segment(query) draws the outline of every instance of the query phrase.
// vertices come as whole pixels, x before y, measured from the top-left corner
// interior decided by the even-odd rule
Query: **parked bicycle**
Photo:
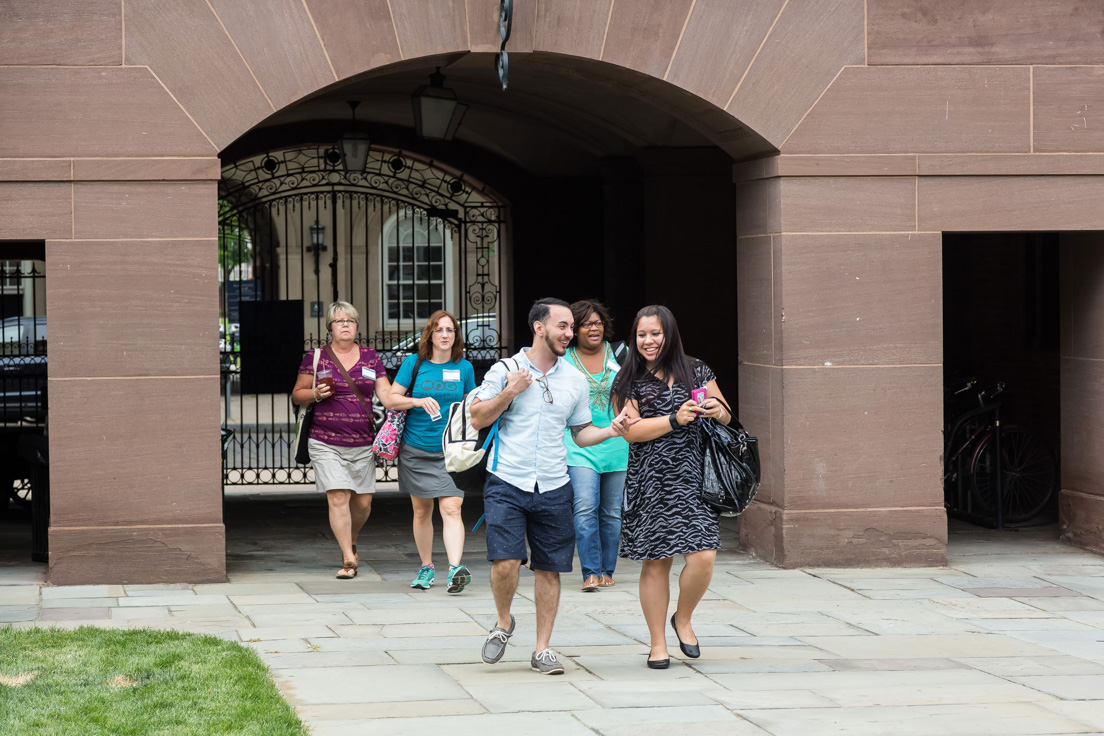
[[[1059,478],[1058,464],[1054,450],[1031,429],[1009,425],[1003,427],[1000,420],[1001,403],[993,399],[1005,390],[1005,383],[997,383],[994,387],[977,392],[978,406],[962,413],[949,423],[945,432],[944,469],[945,504],[949,513],[971,519],[993,520],[997,527],[1029,521],[1044,511],[1057,489]],[[952,394],[959,397],[977,387],[976,379],[972,379]]]

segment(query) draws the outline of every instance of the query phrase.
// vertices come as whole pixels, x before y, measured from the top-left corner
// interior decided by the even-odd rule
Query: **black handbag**
[[[701,499],[722,516],[733,517],[743,512],[751,502],[760,486],[761,468],[757,438],[750,435],[735,418],[728,406],[721,402],[737,426],[733,427],[711,419],[702,418],[704,450],[703,457],[703,481]]]
[[[293,448],[294,452],[294,458],[297,464],[306,465],[310,463],[308,444],[310,431],[313,421],[316,403],[311,403],[303,410],[299,405],[295,405],[297,424]],[[322,349],[315,349],[313,361],[314,373],[317,374],[317,367]],[[312,387],[316,386],[316,378],[312,378]]]

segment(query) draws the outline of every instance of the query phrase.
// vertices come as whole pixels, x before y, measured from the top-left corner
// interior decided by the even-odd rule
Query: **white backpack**
[[[472,425],[470,409],[476,393],[472,391],[461,401],[452,403],[449,408],[447,423],[442,436],[442,446],[446,471],[452,475],[454,481],[461,490],[482,491],[486,473],[488,451],[495,442],[501,416],[490,426],[476,431]],[[494,470],[497,464],[497,452],[493,452],[496,460],[490,469]],[[514,370],[520,370],[520,364],[514,359]],[[505,360],[500,360],[503,364],[509,367]]]

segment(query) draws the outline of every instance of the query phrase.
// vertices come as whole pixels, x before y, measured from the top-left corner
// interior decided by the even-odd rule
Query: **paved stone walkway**
[[[533,577],[524,572],[515,609],[518,629],[503,661],[492,667],[479,662],[479,648],[494,618],[481,532],[469,535],[467,558],[475,583],[460,596],[448,596],[441,585],[425,593],[408,588],[418,562],[408,530],[408,501],[379,493],[373,517],[360,541],[361,573],[354,581],[337,581],[338,554],[326,531],[325,507],[317,496],[280,494],[261,497],[231,496],[228,506],[228,584],[42,587],[43,566],[7,561],[0,568],[0,626],[153,626],[216,634],[254,646],[271,668],[282,690],[316,734],[495,734],[665,734],[871,734],[1104,734],[1104,558],[1057,544],[1053,528],[1000,534],[955,526],[949,569],[779,570],[734,551],[721,552],[712,584],[694,619],[703,654],[700,660],[680,660],[674,636],[667,637],[674,661],[667,672],[646,669],[647,635],[636,596],[637,565],[622,561],[615,588],[582,594],[577,574],[567,574],[553,644],[568,668],[565,676],[541,677],[528,667],[534,639]],[[464,508],[470,527],[481,511],[474,498]]]

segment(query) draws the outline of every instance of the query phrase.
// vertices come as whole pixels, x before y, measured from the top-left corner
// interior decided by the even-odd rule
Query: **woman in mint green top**
[[[623,490],[628,460],[629,445],[623,438],[615,438],[587,448],[577,447],[567,429],[565,436],[568,470],[574,492],[574,521],[577,548],[583,577],[582,590],[589,592],[614,585],[613,575],[618,557]],[[612,321],[605,306],[596,301],[582,300],[571,305],[575,326],[575,336],[564,359],[585,376],[590,390],[590,406],[594,427],[608,427],[614,417],[610,401],[610,388],[620,366],[607,337],[611,333]]]
[[[445,469],[442,447],[442,435],[446,424],[449,405],[458,401],[475,388],[474,368],[463,356],[463,336],[459,333],[457,319],[447,311],[439,310],[427,320],[418,343],[417,353],[406,358],[396,374],[393,389],[385,402],[388,409],[406,411],[406,421],[398,457],[398,481],[400,491],[410,494],[413,510],[413,533],[422,564],[411,584],[412,588],[427,590],[434,584],[435,570],[432,560],[434,499],[437,499],[442,519],[442,537],[450,565],[447,581],[447,593],[460,593],[471,580],[471,573],[461,560],[465,536],[461,510],[464,493],[458,489]]]

